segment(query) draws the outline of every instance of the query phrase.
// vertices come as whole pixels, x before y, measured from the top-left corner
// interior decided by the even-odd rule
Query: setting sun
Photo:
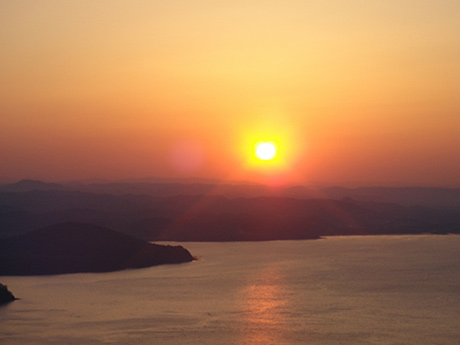
[[[460,345],[458,321],[460,295],[452,290],[460,285],[460,31],[460,0],[380,0],[273,1],[152,0],[0,1],[0,345],[67,343],[78,345],[103,342],[151,344],[251,344],[326,345],[376,343],[433,344]]]
[[[268,142],[264,142],[256,145],[256,155],[259,159],[264,160],[271,160],[276,157],[277,152],[276,147],[273,143]]]
[[[271,185],[277,185],[289,183],[298,180],[297,163],[300,155],[302,155],[309,143],[304,137],[300,137],[297,132],[297,128],[292,127],[285,119],[290,113],[285,110],[256,109],[252,113],[263,113],[264,115],[257,118],[257,121],[247,121],[240,127],[235,144],[235,152],[242,163],[240,169],[235,165],[234,172],[238,179],[249,181],[256,181],[260,183]]]

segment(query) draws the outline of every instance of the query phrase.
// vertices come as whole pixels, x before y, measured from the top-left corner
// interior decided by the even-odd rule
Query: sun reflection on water
[[[252,280],[248,284],[242,291],[241,301],[242,307],[246,311],[241,322],[241,334],[242,338],[239,344],[287,344],[284,334],[286,322],[285,318],[287,302],[287,295],[280,270],[275,268],[267,268]]]

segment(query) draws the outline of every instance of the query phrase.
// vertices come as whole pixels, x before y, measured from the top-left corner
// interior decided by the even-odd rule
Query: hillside
[[[42,275],[87,272],[103,272],[114,271],[129,268],[137,268],[163,264],[187,262],[194,260],[192,256],[185,248],[178,246],[167,246],[152,244],[142,240],[101,227],[95,225],[82,223],[63,223],[51,226],[23,235],[0,240],[0,275]]]
[[[359,201],[348,198],[339,200],[325,199],[307,199],[269,196],[246,198],[231,198],[220,196],[187,196],[155,197],[147,195],[119,195],[69,191],[36,190],[27,192],[0,192],[0,238],[15,236],[58,223],[73,222],[91,223],[148,241],[235,241],[301,239],[312,239],[328,235],[404,234],[433,233],[439,234],[460,232],[460,210],[447,208],[434,208],[418,206],[406,206],[385,202]]]

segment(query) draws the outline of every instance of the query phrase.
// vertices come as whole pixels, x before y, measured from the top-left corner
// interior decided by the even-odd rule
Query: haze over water
[[[269,344],[299,345],[304,344],[436,344],[455,345],[460,337],[458,322],[460,315],[460,259],[458,255],[460,236],[451,235],[445,236],[420,235],[416,236],[398,236],[336,237],[310,241],[243,242],[223,243],[187,243],[186,247],[201,258],[193,263],[101,274],[77,274],[36,277],[2,277],[2,281],[21,299],[0,309],[0,343],[5,344]]]

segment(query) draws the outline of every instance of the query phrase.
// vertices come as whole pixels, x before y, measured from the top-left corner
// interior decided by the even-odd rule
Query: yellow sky
[[[22,178],[60,180],[99,177],[112,179],[151,176],[202,177],[264,181],[276,172],[287,182],[365,185],[460,185],[460,30],[460,2],[423,0],[387,1],[272,1],[88,1],[5,1],[0,4],[0,181],[12,181]],[[280,163],[264,166],[248,163],[252,154],[251,142],[268,139],[280,141]]]

